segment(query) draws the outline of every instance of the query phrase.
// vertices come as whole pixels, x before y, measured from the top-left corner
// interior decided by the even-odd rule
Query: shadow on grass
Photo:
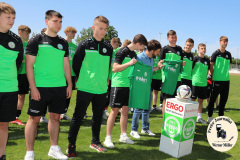
[[[136,147],[135,143],[134,145],[120,144],[118,145],[124,145],[124,148],[118,148],[116,147],[112,149],[108,149],[107,153],[100,153],[92,151],[86,151],[80,152],[82,151],[77,151],[77,153],[78,157],[73,159],[81,159],[88,160],[96,159],[107,160],[112,159],[116,160],[125,159],[132,160],[141,159],[173,159],[173,157],[158,150],[159,142],[160,141],[152,140],[142,140],[142,142],[140,141],[137,142],[137,145],[142,145],[146,146],[144,150],[135,148]],[[195,159],[205,159],[209,160],[216,159],[224,159],[232,157],[228,154],[220,152],[218,152],[214,150],[209,146],[198,145],[194,145],[193,148],[192,153],[188,155],[181,157],[180,159],[184,160]],[[150,150],[153,146],[158,149]],[[119,144],[117,142],[115,146]],[[211,152],[211,154],[208,153]]]

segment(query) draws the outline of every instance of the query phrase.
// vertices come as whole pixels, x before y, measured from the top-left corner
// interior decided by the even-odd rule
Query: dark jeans
[[[229,89],[230,81],[214,81],[213,84],[212,92],[211,94],[210,101],[208,107],[208,116],[211,117],[212,117],[213,114],[214,104],[216,100],[216,99],[220,93],[219,111],[219,116],[223,116],[224,115],[224,111],[226,103],[228,99]]]
[[[90,102],[92,102],[92,110],[93,114],[92,121],[92,139],[91,143],[94,144],[99,143],[100,127],[101,129],[102,116],[105,106],[106,102],[105,101],[106,97],[106,93],[102,94],[94,94],[86,92],[80,91],[78,89],[77,94],[77,100],[75,110],[70,126],[69,134],[68,138],[69,142],[69,145],[75,145],[76,143],[77,136],[83,119]]]

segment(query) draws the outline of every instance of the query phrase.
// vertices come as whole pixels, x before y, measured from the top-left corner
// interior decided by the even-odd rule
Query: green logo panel
[[[195,138],[194,137],[195,129],[196,125],[196,121],[197,117],[189,117],[191,118],[187,118],[183,120],[182,131],[181,138],[181,142],[184,141],[191,139]]]
[[[172,115],[167,113],[165,113],[164,118],[164,122],[162,130],[162,135],[166,136],[179,142],[180,142],[181,135],[182,131],[182,127],[183,119]]]

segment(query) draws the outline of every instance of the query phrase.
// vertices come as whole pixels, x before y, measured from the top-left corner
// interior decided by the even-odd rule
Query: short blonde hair
[[[2,13],[11,14],[15,15],[16,13],[14,8],[10,5],[6,3],[2,2],[0,2],[0,16]]]
[[[21,32],[25,31],[30,34],[31,33],[31,29],[27,26],[25,25],[21,25],[18,27],[18,31],[23,31]]]
[[[198,50],[199,48],[199,47],[204,46],[206,47],[206,44],[202,43],[201,43],[198,45]]]
[[[122,45],[122,47],[127,46],[132,43],[131,42],[129,39],[128,39],[124,40],[124,41]]]
[[[65,28],[64,32],[65,34],[69,32],[77,33],[77,30],[73,27],[69,26]]]
[[[98,25],[99,21],[100,22],[107,24],[108,27],[109,25],[109,21],[106,17],[102,16],[97,16],[94,20],[93,26],[94,24],[94,26]]]
[[[220,41],[225,40],[228,42],[228,38],[225,36],[221,36],[220,39]]]

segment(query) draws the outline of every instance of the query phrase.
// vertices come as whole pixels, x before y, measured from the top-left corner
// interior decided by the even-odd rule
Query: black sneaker
[[[91,143],[90,148],[95,149],[99,152],[106,152],[107,150],[107,149],[103,147],[103,146],[100,142],[96,144],[92,144]]]
[[[1,160],[6,160],[6,155],[2,155],[0,159]]]
[[[76,146],[75,145],[71,145],[70,147],[69,145],[66,152],[68,157],[76,157],[77,156],[76,153]]]

